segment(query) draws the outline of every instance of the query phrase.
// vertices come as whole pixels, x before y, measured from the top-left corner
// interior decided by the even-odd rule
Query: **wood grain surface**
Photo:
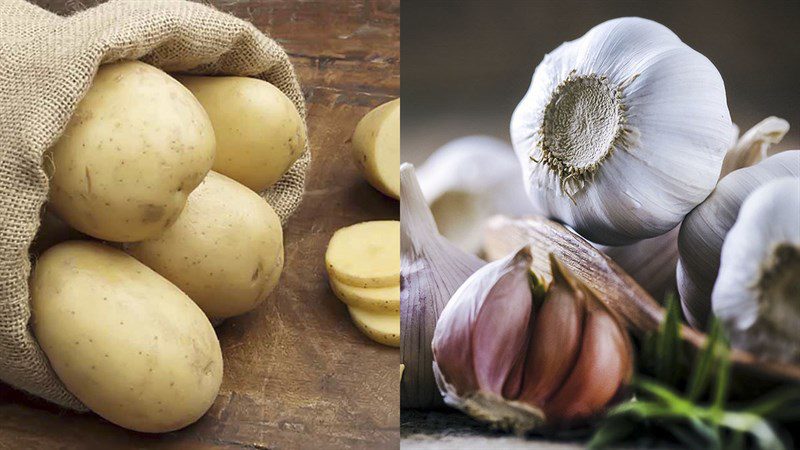
[[[398,203],[374,190],[362,180],[350,158],[350,137],[358,120],[370,109],[400,95],[399,1],[288,1],[216,0],[207,2],[222,10],[248,20],[284,45],[294,63],[308,103],[308,123],[313,161],[309,172],[303,204],[284,229],[286,264],[279,287],[264,305],[249,314],[229,320],[217,328],[224,356],[225,375],[218,399],[207,415],[187,429],[162,435],[149,435],[125,431],[92,414],[78,414],[65,411],[0,384],[0,449],[57,448],[258,448],[359,448],[370,449],[399,447],[399,354],[397,349],[381,346],[362,336],[350,322],[346,309],[328,289],[323,260],[326,245],[334,230],[363,220],[399,219]],[[95,1],[36,0],[38,5],[62,14],[93,5]]]

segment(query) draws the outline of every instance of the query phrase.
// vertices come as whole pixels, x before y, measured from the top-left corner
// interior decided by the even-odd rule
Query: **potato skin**
[[[229,178],[212,171],[190,196],[185,209],[177,221],[161,235],[151,240],[126,245],[127,252],[172,282],[192,298],[211,319],[222,319],[250,311],[264,301],[277,284],[284,264],[283,237],[279,218],[266,201],[248,188]]]
[[[31,279],[32,324],[35,336],[59,378],[72,393],[94,412],[120,426],[141,432],[167,432],[187,426],[201,417],[215,401],[222,378],[223,364],[220,346],[211,324],[199,308],[174,285],[122,251],[98,243],[83,241],[68,241],[50,248],[38,260]]]
[[[87,94],[81,101],[61,137],[45,154],[43,165],[50,178],[50,205],[53,211],[73,228],[96,238],[119,242],[139,241],[156,235],[173,222],[182,209],[189,194],[201,181],[212,166],[215,153],[215,139],[211,123],[202,107],[186,88],[162,71],[139,61],[127,61],[101,66]]]
[[[305,124],[295,106],[285,94],[268,82],[253,78],[229,76],[225,77],[183,76],[178,78],[195,96],[207,111],[215,131],[217,141],[217,156],[212,170],[229,177],[257,192],[261,192],[276,183],[305,150],[307,138]]]

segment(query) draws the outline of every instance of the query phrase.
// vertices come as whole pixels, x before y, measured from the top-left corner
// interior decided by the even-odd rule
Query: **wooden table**
[[[399,1],[340,1],[312,2],[239,0],[211,0],[217,8],[248,20],[283,44],[296,67],[308,104],[308,122],[313,160],[308,176],[304,203],[287,224],[284,231],[286,264],[279,288],[263,306],[249,314],[229,320],[217,328],[224,356],[225,375],[218,399],[207,415],[191,427],[163,435],[147,435],[123,430],[91,414],[78,414],[64,411],[0,384],[0,449],[57,448],[257,448],[397,448],[399,440],[399,350],[373,343],[359,333],[349,320],[346,309],[329,290],[323,262],[324,251],[331,234],[340,227],[367,220],[399,218],[398,203],[378,193],[362,180],[350,158],[349,138],[358,120],[370,109],[399,95]],[[93,1],[35,0],[37,4],[60,14],[98,2]]]

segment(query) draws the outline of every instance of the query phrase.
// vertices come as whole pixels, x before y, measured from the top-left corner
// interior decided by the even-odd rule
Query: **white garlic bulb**
[[[677,269],[677,283],[684,314],[691,325],[697,328],[705,328],[711,311],[711,294],[720,266],[720,257],[722,246],[728,232],[735,222],[741,206],[745,199],[756,189],[762,185],[778,178],[789,176],[796,177],[800,176],[800,150],[792,150],[776,154],[752,166],[733,171],[722,179],[709,197],[692,211],[684,220],[681,226],[678,240],[679,258]]]
[[[424,196],[434,216],[438,229],[443,236],[463,250],[472,253],[480,252],[482,225],[488,217],[497,214],[517,216],[535,212],[527,199],[521,176],[521,169],[510,143],[488,136],[475,135],[459,138],[449,142],[435,151],[417,170],[417,177]]]
[[[800,178],[789,177],[772,181],[756,189],[743,203],[735,223],[728,233],[722,248],[720,269],[712,294],[713,312],[724,323],[734,346],[748,350],[762,357],[795,362],[800,361]]]
[[[531,201],[550,216],[567,223],[594,242],[609,245],[622,245],[663,234],[677,226],[686,214],[714,189],[733,130],[721,75],[708,59],[685,44],[667,28],[655,22],[639,18],[620,18],[601,23],[577,40],[565,43],[546,56],[534,72],[530,88],[515,110],[511,122],[512,143],[524,170],[524,181]]]

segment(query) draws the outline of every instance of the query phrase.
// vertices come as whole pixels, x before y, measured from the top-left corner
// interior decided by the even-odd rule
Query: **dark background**
[[[402,0],[402,133],[403,159],[418,164],[432,151],[451,139],[468,134],[489,134],[508,140],[508,123],[514,108],[527,90],[533,71],[545,54],[564,41],[576,39],[596,24],[615,17],[638,16],[658,21],[671,29],[686,43],[709,58],[716,66],[724,79],[732,119],[743,132],[766,116],[774,115],[788,120],[792,128],[778,148],[799,148],[800,141],[800,1],[638,1],[434,1]]]

